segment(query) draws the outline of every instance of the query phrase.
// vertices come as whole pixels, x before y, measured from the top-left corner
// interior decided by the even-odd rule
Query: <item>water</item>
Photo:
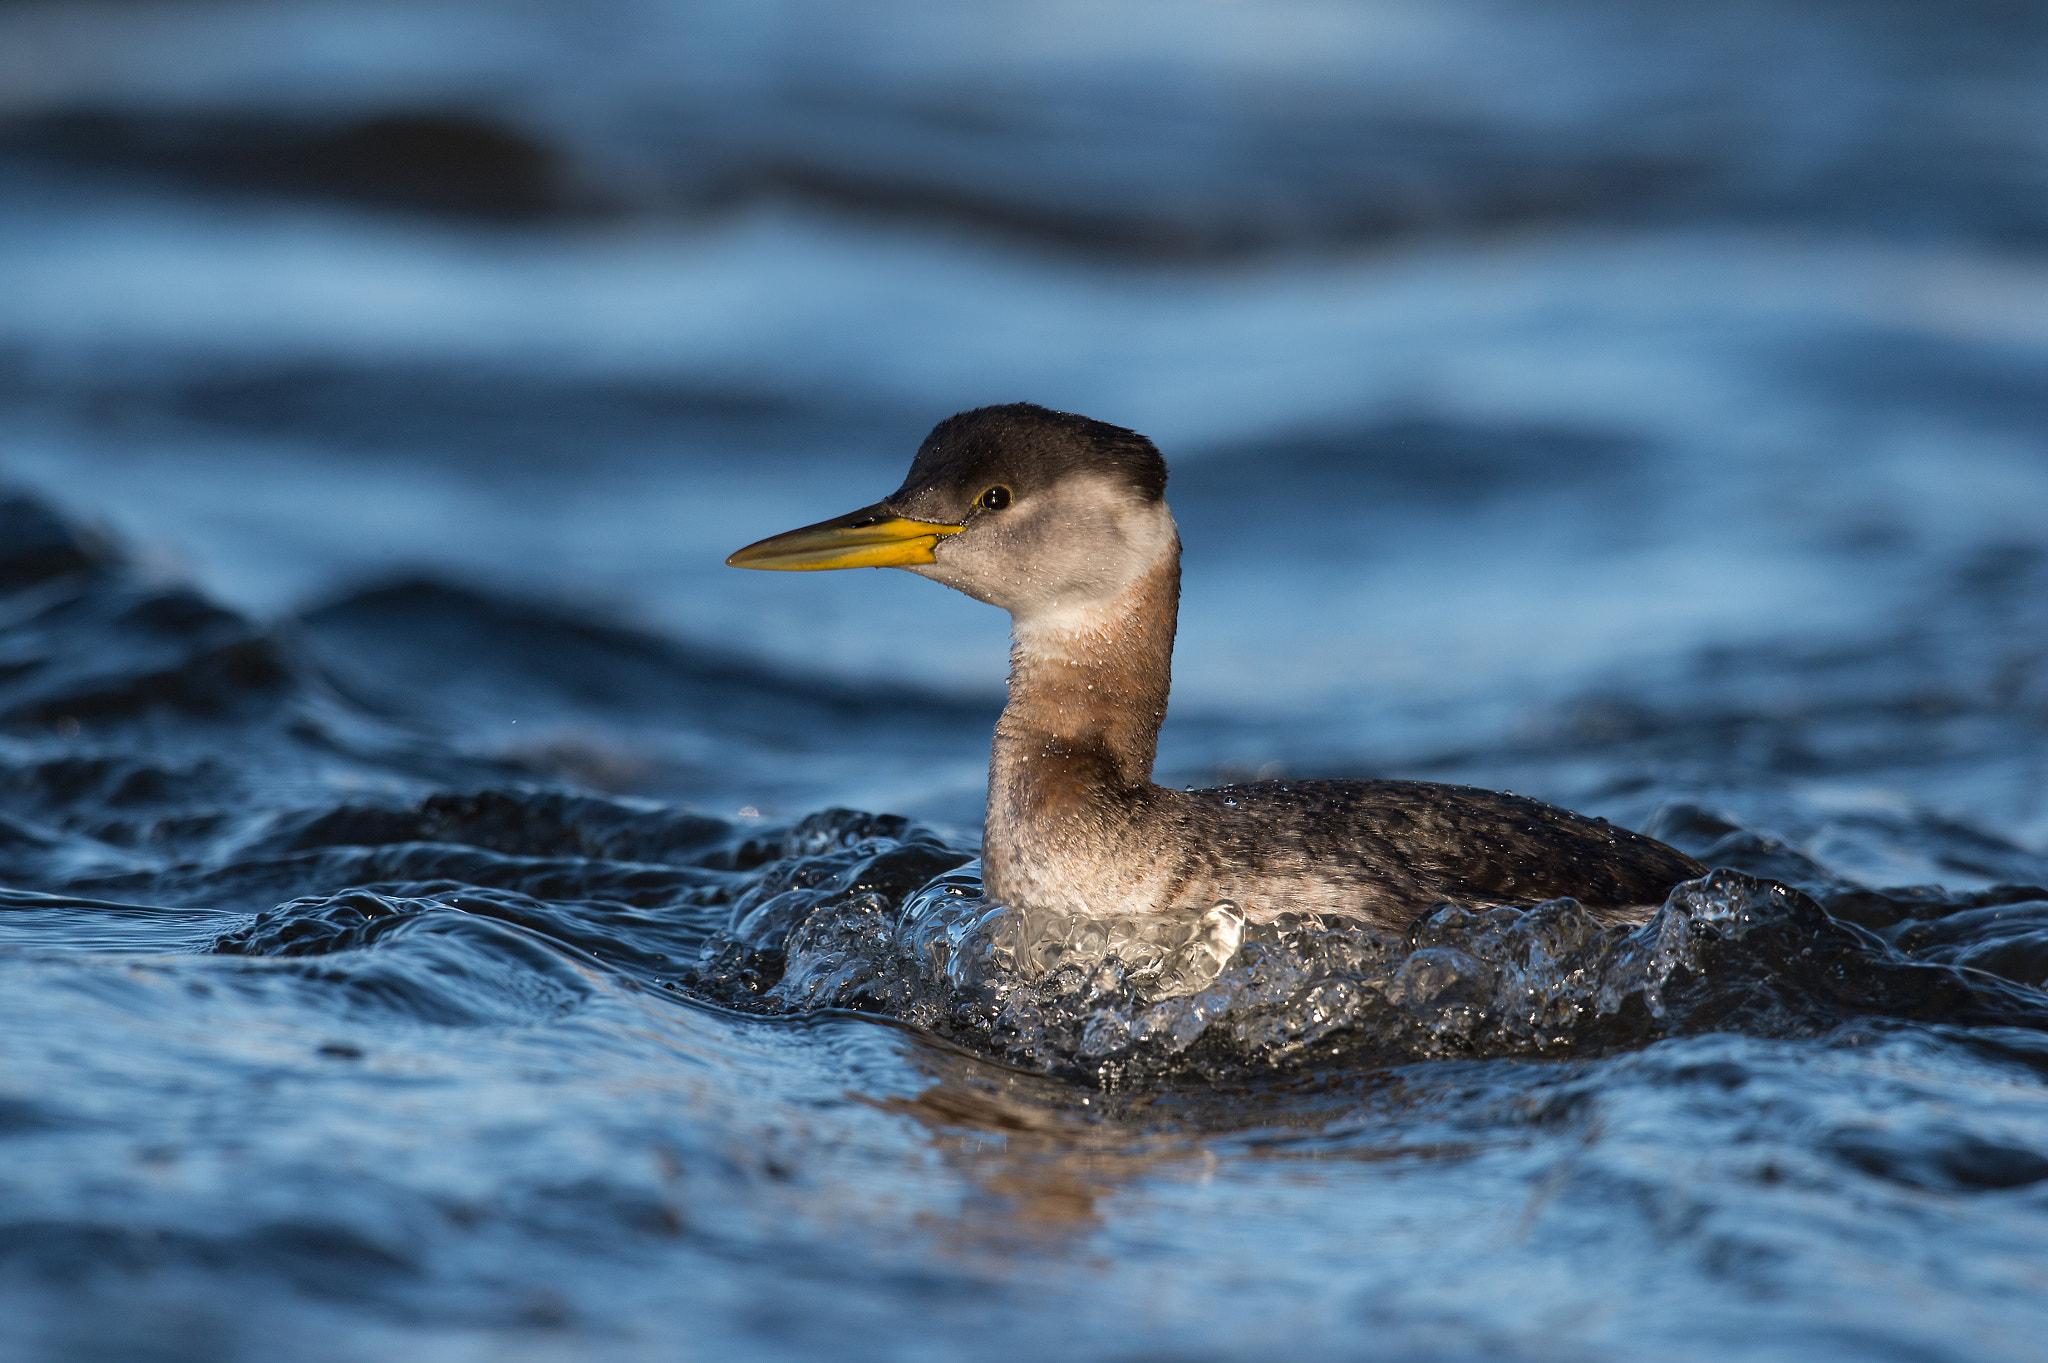
[[[1296,3],[1168,6],[247,4],[0,6],[0,594],[0,1354],[37,1359],[1337,1358],[2032,1359],[2042,1333],[2048,1109],[2048,287],[2041,19],[2023,6],[1918,6]],[[1005,659],[999,615],[905,575],[730,573],[731,548],[886,493],[931,422],[965,405],[1026,398],[1137,426],[1165,448],[1188,570],[1162,781],[1391,774],[1508,787],[1653,832],[1719,868],[1638,929],[1601,928],[1574,905],[1446,907],[1394,936],[1321,921],[1085,922],[986,903],[976,873],[983,764]]]

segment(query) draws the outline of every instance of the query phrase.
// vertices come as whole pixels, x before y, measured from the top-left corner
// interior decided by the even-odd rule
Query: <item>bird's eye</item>
[[[999,511],[1011,504],[1012,492],[1007,486],[997,485],[987,489],[976,499],[976,503],[980,508],[990,511]]]

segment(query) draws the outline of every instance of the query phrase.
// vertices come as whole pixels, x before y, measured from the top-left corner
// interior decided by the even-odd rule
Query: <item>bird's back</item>
[[[1644,917],[1678,883],[1705,873],[1700,863],[1654,839],[1526,797],[1469,787],[1410,781],[1315,780],[1262,783],[1188,792],[1162,790],[1153,820],[1157,832],[1190,856],[1188,898],[1233,898],[1255,921],[1295,907],[1359,917],[1397,928],[1438,903],[1526,905],[1562,897],[1573,897],[1604,917],[1624,921]]]

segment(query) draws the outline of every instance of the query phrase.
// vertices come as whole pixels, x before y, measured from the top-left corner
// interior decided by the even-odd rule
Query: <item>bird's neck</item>
[[[990,892],[1000,897],[1018,878],[1021,861],[1057,855],[1090,827],[1097,827],[1137,789],[1149,786],[1159,732],[1167,707],[1180,578],[1178,544],[1171,542],[1154,567],[1114,598],[1082,608],[1041,612],[1014,622],[1008,701],[994,732],[983,868]]]

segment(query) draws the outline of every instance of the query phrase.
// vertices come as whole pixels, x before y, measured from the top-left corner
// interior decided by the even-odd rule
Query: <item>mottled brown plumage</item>
[[[1198,791],[1174,791],[1151,781],[1157,736],[1166,711],[1178,600],[1180,543],[1164,498],[1166,466],[1148,440],[1131,431],[1021,403],[963,413],[939,425],[921,448],[901,489],[873,509],[744,549],[734,560],[771,556],[784,541],[863,533],[880,521],[929,535],[923,556],[896,563],[1010,611],[1014,622],[1009,700],[993,737],[983,882],[997,901],[1078,913],[1200,913],[1227,899],[1254,922],[1297,911],[1355,918],[1396,930],[1439,902],[1524,905],[1569,895],[1611,920],[1645,917],[1675,883],[1705,873],[1700,863],[1650,838],[1528,798],[1478,789],[1409,781],[1285,781]]]

